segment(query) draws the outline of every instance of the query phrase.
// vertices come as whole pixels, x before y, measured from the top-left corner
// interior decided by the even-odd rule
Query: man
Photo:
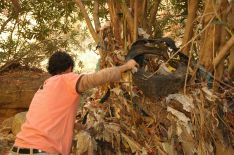
[[[74,62],[71,57],[71,56],[66,53],[61,51],[57,51],[50,57],[47,70],[52,76],[44,82],[44,83],[35,94],[30,105],[29,110],[26,116],[26,120],[16,138],[15,143],[9,155],[33,154],[42,155],[54,154],[55,155],[61,154],[66,155],[70,154],[72,140],[73,130],[77,108],[79,100],[79,94],[86,90],[108,82],[114,82],[120,80],[122,73],[135,67],[137,63],[133,60],[130,60],[123,66],[107,68],[95,73],[78,75],[72,72],[74,66]]]

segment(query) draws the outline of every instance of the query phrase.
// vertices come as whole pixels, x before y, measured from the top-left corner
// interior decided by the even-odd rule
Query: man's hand
[[[137,67],[138,66],[139,66],[136,62],[135,60],[131,59],[124,64],[125,65],[120,66],[120,69],[121,73],[125,72],[126,71],[131,70]]]
[[[134,59],[130,59],[126,64],[128,70],[134,69],[134,68],[139,66]]]

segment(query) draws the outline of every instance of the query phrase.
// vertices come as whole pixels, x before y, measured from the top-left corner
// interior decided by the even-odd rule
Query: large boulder
[[[0,84],[1,82],[0,89],[0,109],[5,108],[28,108],[33,96],[38,89],[49,76],[45,73],[30,71],[17,71],[15,72],[9,72],[1,74],[0,75]]]
[[[41,71],[27,70],[9,70],[11,71],[4,72],[0,72],[0,117],[0,123],[7,118],[11,117],[20,112],[25,111],[27,110],[35,93],[43,83],[50,76],[46,73]]]

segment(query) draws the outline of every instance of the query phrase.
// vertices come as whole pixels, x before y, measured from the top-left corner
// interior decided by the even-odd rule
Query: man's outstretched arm
[[[115,82],[120,80],[121,78],[121,74],[126,71],[133,69],[137,64],[134,60],[129,60],[128,62],[121,66],[108,68],[100,70],[100,71],[93,73],[89,74],[85,74],[81,75],[81,76],[78,80],[76,85],[76,89],[78,93],[80,93],[88,89],[93,88],[100,85],[104,84],[108,82]]]

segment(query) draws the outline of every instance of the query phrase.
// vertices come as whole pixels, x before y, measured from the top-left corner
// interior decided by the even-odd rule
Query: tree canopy
[[[10,1],[1,1],[0,8],[0,17],[1,28],[0,43],[0,59],[1,63],[4,63],[14,61],[19,61],[26,65],[38,65],[38,63],[50,55],[51,53],[59,48],[63,48],[69,51],[71,45],[75,44],[78,49],[82,50],[82,43],[78,41],[77,37],[81,40],[85,39],[87,35],[86,31],[82,30],[81,22],[79,23],[80,14],[78,12],[74,1],[56,1],[52,2],[49,0],[42,1],[36,0],[37,1],[24,0],[20,1],[16,0]]]
[[[212,71],[219,65],[221,61],[229,55],[231,46],[233,42],[231,38],[230,44],[226,46],[229,52],[222,52],[218,54],[229,36],[233,36],[233,24],[231,18],[233,11],[233,2],[226,0],[215,2],[211,0],[202,1],[198,0],[193,1],[179,0],[144,0],[140,1],[136,0],[75,0],[57,1],[43,0],[45,1],[33,0],[12,0],[10,1],[1,1],[0,6],[0,25],[1,31],[0,55],[1,65],[8,62],[15,61],[30,65],[37,65],[54,51],[59,48],[63,48],[67,50],[74,48],[78,51],[84,50],[83,45],[84,39],[88,37],[90,33],[95,42],[96,46],[102,44],[103,39],[100,35],[99,31],[108,20],[111,24],[111,28],[116,46],[124,48],[124,44],[129,45],[138,38],[140,32],[148,35],[149,38],[155,38],[167,35],[175,39],[181,46],[182,51],[188,55],[192,52],[191,56],[196,55],[196,59],[199,58],[199,63],[205,66],[206,69]],[[228,60],[229,70],[233,70],[231,59]],[[216,34],[206,38],[207,34]],[[218,35],[221,31],[223,31],[222,35]],[[212,55],[218,56],[212,59]],[[144,31],[139,32],[139,28]],[[212,44],[216,45],[213,49]]]

